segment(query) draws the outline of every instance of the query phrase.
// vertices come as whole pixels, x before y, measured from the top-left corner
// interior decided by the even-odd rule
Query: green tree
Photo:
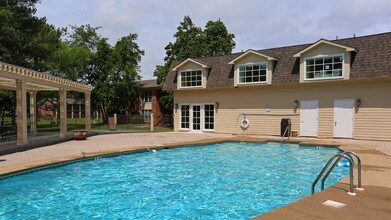
[[[235,46],[236,45],[234,41],[235,35],[228,32],[227,28],[226,27],[223,22],[222,23],[220,19],[217,21],[208,21],[205,27],[204,32],[204,41],[206,49],[206,55],[209,56],[218,56],[228,54],[230,54]]]
[[[40,1],[36,0],[0,0],[0,60],[6,62],[40,71],[46,71],[46,65],[45,61],[50,57],[52,53],[56,51],[60,44],[60,39],[62,34],[62,30],[56,28],[52,25],[47,24],[46,18],[39,18],[35,16],[36,10],[35,5]]]
[[[50,58],[55,51],[60,47],[61,38],[63,31],[62,29],[56,29],[53,25],[47,24],[46,18],[39,18],[35,16],[36,10],[35,6],[40,0],[0,0],[0,59],[1,61],[17,65],[39,71],[46,71],[49,69],[46,61]],[[16,109],[15,93],[8,91],[1,91],[1,113],[4,118],[6,112],[11,114],[13,121],[15,121],[15,107]]]
[[[112,106],[127,113],[134,112],[136,99],[138,98],[139,88],[138,82],[141,78],[139,74],[140,67],[139,64],[142,57],[145,53],[143,50],[141,50],[136,42],[138,35],[136,34],[128,34],[130,35],[121,38],[116,44],[113,50],[112,56],[113,66],[114,67],[111,76],[111,85],[113,86],[112,93],[113,93],[112,100]]]
[[[183,60],[189,58],[195,58],[220,55],[230,54],[235,45],[234,40],[235,36],[229,32],[224,24],[221,20],[207,22],[204,30],[194,25],[194,24],[189,16],[185,16],[183,20],[178,27],[177,31],[174,35],[175,41],[174,43],[169,42],[165,48],[166,52],[166,56],[164,59],[165,63],[162,65],[157,65],[154,74],[157,78],[157,81],[162,87],[164,83],[170,67],[174,60]],[[173,100],[172,93],[169,92],[160,98],[160,102],[167,111],[171,111]]]

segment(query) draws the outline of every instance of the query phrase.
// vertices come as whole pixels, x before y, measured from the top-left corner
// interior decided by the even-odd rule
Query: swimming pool
[[[290,203],[310,194],[312,182],[329,158],[339,152],[337,148],[320,148],[291,144],[281,145],[277,143],[251,143],[225,142],[215,144],[160,150],[153,153],[147,152],[100,158],[46,169],[6,178],[0,180],[0,216],[6,219],[81,219],[93,218],[116,219],[120,218],[134,219],[248,219]],[[337,166],[326,182],[326,187],[335,183],[349,173],[347,168]]]

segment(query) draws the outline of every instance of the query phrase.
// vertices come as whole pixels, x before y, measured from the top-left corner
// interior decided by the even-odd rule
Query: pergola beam
[[[59,91],[60,99],[60,138],[65,138],[67,133],[67,91],[71,91],[80,92],[85,94],[85,107],[86,129],[89,133],[91,129],[90,96],[93,87],[91,86],[43,73],[31,70],[6,63],[0,62],[0,89],[12,90],[16,91],[17,107],[16,111],[17,117],[17,145],[23,145],[28,143],[27,134],[27,91],[30,95],[30,105],[31,133],[37,133],[36,120],[37,116],[36,107],[36,91]]]

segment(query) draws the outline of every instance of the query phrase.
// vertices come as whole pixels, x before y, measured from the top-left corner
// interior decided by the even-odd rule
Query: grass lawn
[[[38,132],[54,132],[60,130],[59,125],[56,124],[56,120],[48,120],[39,118],[37,121],[37,126]],[[80,129],[85,129],[85,118],[73,118],[75,119],[67,118],[67,130],[70,131]],[[123,125],[117,125],[117,130],[134,130],[143,131],[147,132],[150,131],[150,124],[125,124]],[[91,130],[108,130],[108,125],[103,124],[102,120],[96,121],[98,120],[91,120]],[[153,132],[169,132],[174,130],[170,128],[160,127],[155,127]],[[11,118],[5,118],[5,123],[11,123]],[[30,124],[30,121],[28,117],[28,124]]]

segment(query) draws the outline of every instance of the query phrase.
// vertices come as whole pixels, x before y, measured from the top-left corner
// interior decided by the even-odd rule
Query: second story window
[[[151,91],[147,90],[146,91],[142,91],[141,94],[141,98],[144,103],[149,102],[151,102],[152,101],[151,96]]]
[[[267,65],[266,61],[261,63],[247,64],[243,64],[238,66],[238,83],[240,84],[253,83],[257,83],[266,82],[267,80]]]
[[[329,56],[316,57],[306,58],[305,61],[305,78],[306,80],[315,79],[323,79],[342,78],[343,76],[343,63],[344,59],[343,55],[331,55]]]
[[[188,71],[184,71],[180,73],[181,75],[181,87],[201,87],[202,85],[202,71],[200,70],[190,70]]]

